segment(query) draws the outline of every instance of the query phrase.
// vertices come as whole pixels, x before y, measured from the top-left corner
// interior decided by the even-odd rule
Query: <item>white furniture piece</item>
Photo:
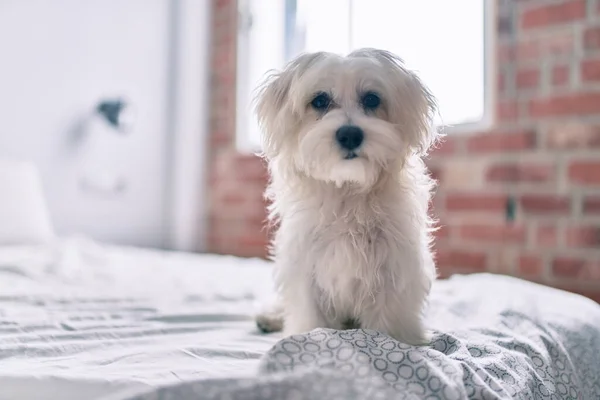
[[[35,165],[29,162],[13,160],[0,160],[0,245],[28,245],[45,243],[54,239],[54,234],[38,171]]]

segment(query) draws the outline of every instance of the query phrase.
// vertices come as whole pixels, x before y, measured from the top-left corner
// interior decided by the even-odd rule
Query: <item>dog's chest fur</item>
[[[324,206],[306,211],[306,221],[311,225],[309,234],[302,241],[305,248],[303,254],[307,259],[307,265],[314,280],[314,295],[318,297],[323,312],[327,319],[333,322],[342,323],[349,319],[358,318],[358,310],[363,309],[367,303],[372,303],[388,277],[388,260],[390,252],[390,238],[388,234],[393,228],[393,218],[385,212],[385,206],[380,200],[366,197],[359,197],[337,202],[329,202]]]

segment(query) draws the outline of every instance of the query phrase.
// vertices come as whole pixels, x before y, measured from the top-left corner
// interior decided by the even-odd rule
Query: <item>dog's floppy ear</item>
[[[270,155],[277,154],[280,142],[277,138],[277,132],[284,129],[285,114],[289,113],[287,101],[291,87],[294,75],[293,70],[285,69],[282,71],[272,71],[266,78],[262,85],[258,87],[258,92],[255,99],[257,117],[261,133],[263,155],[270,159]]]
[[[419,78],[415,73],[406,68],[402,59],[388,51],[370,48],[363,48],[350,53],[350,57],[365,57],[375,59],[391,71],[389,85],[390,89],[395,93],[390,100],[397,118],[395,122],[407,137],[414,152],[420,155],[425,155],[430,147],[438,140],[439,134],[433,127],[433,118],[437,110],[436,100],[425,84]]]
[[[437,104],[434,97],[427,87],[415,73],[407,70],[410,80],[407,85],[410,91],[413,95],[411,97],[415,102],[412,107],[419,118],[417,122],[415,142],[413,145],[417,153],[422,156],[426,155],[428,151],[436,142],[439,138],[440,134],[433,125],[434,116],[437,111]]]
[[[258,87],[258,91],[255,100],[256,106],[255,110],[257,114],[259,124],[263,129],[270,130],[274,121],[285,106],[293,79],[293,75],[292,71],[286,70],[281,71],[271,71],[267,76],[262,84]]]
[[[263,150],[265,155],[277,153],[277,142],[276,137],[280,130],[286,130],[285,122],[290,121],[288,117],[293,113],[292,106],[289,100],[290,94],[294,84],[311,65],[318,59],[325,54],[321,52],[315,53],[306,53],[299,56],[287,64],[285,68],[281,71],[271,71],[267,76],[263,83],[259,87],[255,97],[256,111],[259,124],[262,130],[263,144]]]

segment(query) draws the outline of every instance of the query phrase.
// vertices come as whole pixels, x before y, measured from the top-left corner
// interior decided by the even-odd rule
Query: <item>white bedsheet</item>
[[[49,399],[113,400],[264,399],[322,399],[339,398],[357,400],[376,398],[487,399],[600,399],[600,307],[587,298],[513,278],[484,274],[457,277],[434,284],[427,317],[434,334],[431,344],[415,348],[368,330],[337,331],[321,329],[287,338],[258,334],[251,316],[263,303],[272,300],[271,267],[264,261],[205,255],[199,256],[103,246],[81,239],[69,239],[47,247],[0,248],[0,400]]]
[[[73,237],[45,247],[22,247],[0,248],[0,399],[18,400],[23,399],[119,399],[166,384],[206,378],[240,376],[255,373],[259,358],[281,338],[277,335],[266,336],[258,334],[251,316],[271,295],[271,272],[267,262],[212,255],[193,255],[106,246]]]

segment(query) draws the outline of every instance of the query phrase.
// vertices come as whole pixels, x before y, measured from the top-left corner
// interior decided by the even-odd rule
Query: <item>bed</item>
[[[273,298],[270,265],[262,260],[210,255],[195,255],[103,245],[83,238],[66,238],[44,246],[0,247],[0,399],[122,400],[129,399],[495,399],[600,399],[600,306],[587,298],[508,277],[483,274],[455,277],[435,284],[426,316],[434,334],[431,345],[423,347],[410,347],[371,330],[337,331],[322,329],[291,337],[260,334],[255,327],[251,315]]]

